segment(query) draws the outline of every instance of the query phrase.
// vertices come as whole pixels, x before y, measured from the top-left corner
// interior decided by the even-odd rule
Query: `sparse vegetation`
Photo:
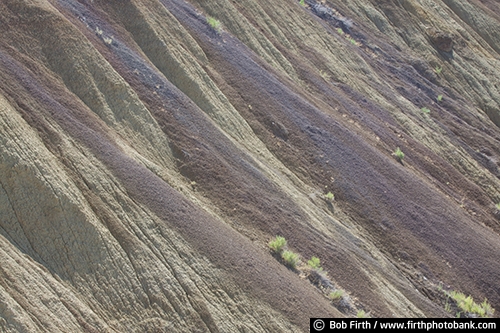
[[[330,80],[330,76],[325,72],[324,71],[320,71],[320,74],[322,78],[326,81]]]
[[[402,162],[405,156],[405,155],[399,147],[397,147],[395,151],[392,155],[394,155],[398,160]]]
[[[338,34],[342,35],[345,39],[350,41],[351,44],[357,46],[362,44],[358,44],[358,43],[348,32],[347,35],[341,27],[340,26],[337,30]],[[345,21],[344,22],[344,27],[351,27],[352,25],[352,21],[348,20],[347,20]]]
[[[336,286],[330,279],[327,272],[321,267],[321,260],[317,257],[313,256],[308,260],[306,265],[301,255],[292,251],[287,248],[287,240],[281,236],[277,236],[268,243],[269,247],[279,261],[287,266],[302,277],[307,279],[311,283],[326,297],[332,301],[332,305],[336,307],[342,312],[352,316],[356,315],[360,318],[370,318],[363,310],[359,311],[357,307],[344,290]],[[331,196],[327,195],[333,199],[333,195],[330,191]]]
[[[441,102],[443,98],[443,95],[438,95],[437,100],[439,102]]]
[[[299,256],[298,254],[288,250],[284,250],[282,254],[282,258],[287,266],[291,267],[291,268],[295,269],[297,265],[299,260]]]
[[[281,236],[276,236],[273,240],[269,242],[269,248],[274,252],[280,254],[283,252],[285,245],[286,247],[287,242],[285,238]]]
[[[449,313],[451,313],[451,306],[448,299],[447,298],[444,308],[445,308],[445,312],[446,311]]]
[[[212,17],[208,16],[207,18],[207,22],[213,30],[214,30],[218,33],[220,33],[221,29],[221,25],[220,21]]]
[[[356,315],[357,318],[370,318],[368,314],[363,310],[359,310]]]
[[[486,316],[491,317],[493,317],[493,315],[495,311],[492,307],[490,303],[489,303],[486,298],[481,304],[481,308],[485,310]]]
[[[98,35],[106,44],[111,45],[113,41],[114,40],[110,37],[107,37],[103,35],[103,30],[98,27],[96,27],[95,30],[96,35]]]
[[[442,72],[442,68],[441,67],[437,65],[435,68],[436,75],[437,73],[438,75]]]
[[[462,313],[468,316],[491,317],[495,310],[491,306],[489,302],[485,299],[480,305],[476,303],[471,296],[466,296],[462,292],[452,291],[446,294],[453,299],[460,311],[456,314],[460,317]],[[445,307],[446,310],[446,304]]]
[[[422,106],[421,111],[426,114],[430,113],[430,109],[426,108],[428,107],[423,107]]]
[[[322,271],[323,269],[320,264],[320,259],[314,256],[309,260],[308,259],[307,264],[313,269],[315,269],[319,271]]]
[[[344,293],[345,292],[341,289],[337,289],[337,290],[330,292],[329,297],[332,300],[337,300],[343,297]]]

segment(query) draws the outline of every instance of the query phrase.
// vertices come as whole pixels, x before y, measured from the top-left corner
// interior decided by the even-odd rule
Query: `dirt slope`
[[[361,309],[376,317],[442,317],[455,315],[446,311],[444,290],[459,290],[481,301],[486,297],[494,308],[500,309],[500,211],[494,206],[500,202],[500,9],[496,1],[330,1],[258,0],[227,1],[135,0],[3,0],[0,9],[0,332],[306,332],[310,317],[352,316]],[[290,249],[300,254],[304,262],[313,255],[319,257],[333,287],[345,289],[350,308],[331,300],[307,278],[307,271],[288,269],[268,251],[268,241],[277,234],[286,237]],[[207,16],[220,20],[220,30],[209,27]],[[392,154],[398,146],[406,154],[401,162]],[[332,206],[323,199],[327,191],[336,195]]]

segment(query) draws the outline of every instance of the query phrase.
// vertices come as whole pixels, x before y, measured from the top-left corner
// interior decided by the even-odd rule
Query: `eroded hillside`
[[[446,317],[444,291],[457,290],[500,309],[500,207],[500,46],[500,4],[486,0],[323,1],[267,0],[110,0],[1,0],[0,13],[0,332],[307,332],[310,317],[353,316],[353,311],[363,310],[375,317]],[[286,237],[289,249],[301,255],[303,262],[317,255],[333,287],[344,290],[347,307],[329,299],[303,268],[289,269],[269,251],[268,242],[277,235]],[[393,155],[398,147],[405,154],[402,160]],[[324,197],[329,191],[335,196],[332,204]]]

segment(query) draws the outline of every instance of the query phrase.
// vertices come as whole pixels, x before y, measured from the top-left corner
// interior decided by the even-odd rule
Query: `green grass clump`
[[[494,314],[494,310],[486,299],[480,304],[476,303],[471,296],[466,296],[462,292],[452,291],[448,294],[456,303],[461,312],[466,313],[473,314],[477,315],[481,317],[490,317]]]
[[[441,67],[437,65],[435,68],[435,72],[439,75],[442,71],[442,68]]]
[[[345,32],[341,29],[343,28],[337,28],[337,32],[341,35],[345,34],[343,33]]]
[[[498,203],[495,205],[496,209],[500,211],[500,203]]]
[[[422,112],[427,114],[430,113],[430,109],[429,109],[426,107],[422,107],[421,110]]]
[[[309,260],[308,259],[307,264],[313,269],[317,269],[319,271],[323,270],[320,264],[320,259],[314,256]]]
[[[332,192],[328,192],[328,193],[324,195],[325,199],[330,202],[334,201],[334,194]]]
[[[305,0],[300,0],[299,3],[301,6],[305,7]]]
[[[298,254],[288,250],[285,250],[281,255],[286,265],[294,269],[295,269],[299,260],[299,256]]]
[[[283,250],[287,243],[286,239],[284,237],[280,236],[276,236],[273,240],[269,242],[269,248],[274,252],[280,254]]]
[[[441,102],[443,98],[443,95],[438,95],[437,100],[439,102]]]
[[[333,300],[337,300],[343,297],[344,293],[344,291],[340,289],[330,292],[329,297],[329,298]]]
[[[486,298],[481,304],[482,309],[486,310],[485,311],[486,316],[493,317],[493,315],[495,311],[495,309],[493,309],[490,303],[489,303]]]
[[[397,147],[395,151],[392,155],[396,156],[397,159],[401,161],[403,161],[403,160],[405,156],[405,155],[399,147]]]
[[[214,18],[209,16],[208,18],[207,16],[207,22],[213,30],[215,30],[218,34],[221,30],[221,25],[220,21]]]

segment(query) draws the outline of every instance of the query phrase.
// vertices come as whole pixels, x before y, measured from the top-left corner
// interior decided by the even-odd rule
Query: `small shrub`
[[[336,289],[338,290],[333,291],[329,294],[329,298],[332,300],[337,300],[343,297],[344,293],[344,291],[340,289]]]
[[[207,16],[207,22],[213,30],[215,30],[218,34],[221,30],[221,25],[220,21],[214,18],[209,16],[208,18]]]
[[[443,95],[438,95],[437,100],[439,102],[441,102],[443,98]]]
[[[426,107],[422,107],[421,110],[422,112],[427,114],[430,113],[430,109],[429,109]]]
[[[332,192],[328,192],[328,193],[324,195],[325,199],[330,202],[333,202],[334,200],[334,194]]]
[[[313,269],[316,269],[320,271],[322,270],[322,267],[320,265],[320,259],[314,256],[306,263]]]
[[[405,156],[405,155],[398,146],[397,148],[393,154],[392,155],[396,156],[397,159],[401,161],[403,161],[403,160]]]
[[[294,269],[296,268],[299,259],[299,255],[291,251],[285,250],[281,255],[286,265]]]
[[[276,253],[280,253],[282,252],[284,247],[286,246],[287,242],[285,238],[281,236],[276,236],[274,240],[270,241],[269,244],[268,244],[271,250]]]

